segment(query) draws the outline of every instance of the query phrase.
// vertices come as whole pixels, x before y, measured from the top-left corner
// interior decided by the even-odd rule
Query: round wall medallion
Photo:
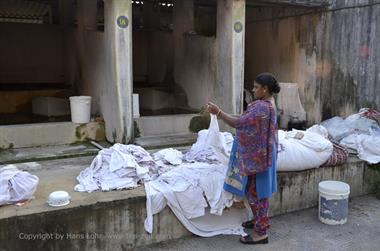
[[[124,28],[123,29],[128,27],[129,21],[127,17],[123,15],[121,17],[120,15],[117,19],[117,24],[120,28]]]
[[[240,33],[243,29],[243,24],[239,21],[238,21],[234,23],[234,28],[235,32]]]

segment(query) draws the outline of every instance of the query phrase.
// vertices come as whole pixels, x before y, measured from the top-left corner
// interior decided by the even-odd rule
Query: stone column
[[[101,97],[102,113],[106,123],[106,137],[108,141],[113,142],[128,143],[133,137],[132,93],[133,89],[132,60],[132,9],[131,0],[105,0],[105,43],[107,75],[106,78],[107,82],[103,89],[103,93]]]
[[[77,35],[78,53],[78,57],[79,65],[85,73],[85,67],[87,67],[85,64],[87,37],[87,33],[86,35],[87,30],[96,30],[97,28],[96,24],[97,6],[97,1],[93,0],[81,0],[77,2],[77,14],[78,30]],[[86,82],[82,75],[81,82]]]
[[[246,0],[217,0],[217,33],[216,40],[217,74],[217,83],[215,89],[215,95],[217,102],[223,110],[229,113],[237,114],[242,112],[243,102],[244,76],[244,51],[245,29],[245,10]]]
[[[174,28],[173,27],[174,50],[174,70],[175,82],[181,84],[181,77],[180,75],[186,65],[184,56],[185,52],[184,50],[185,34],[186,32],[193,31],[194,27],[194,4],[193,0],[176,0],[174,4],[173,22]]]

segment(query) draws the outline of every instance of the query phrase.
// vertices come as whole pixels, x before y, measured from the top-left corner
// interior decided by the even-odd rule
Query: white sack
[[[340,117],[334,117],[330,119],[324,121],[320,124],[327,129],[329,133],[335,140],[339,141],[348,136],[355,133],[364,134],[370,135],[370,127],[378,127],[376,121],[363,117],[359,114],[353,114],[344,119]]]
[[[0,205],[8,204],[12,204],[23,200],[27,200],[32,198],[35,191],[36,191],[39,180],[38,177],[27,172],[19,170],[15,165],[8,165],[0,168]]]
[[[214,150],[214,152],[217,156],[220,162],[224,164],[228,164],[229,156],[226,143],[223,135],[224,134],[219,131],[219,127],[216,115],[210,114],[211,117],[210,124],[208,131],[208,133],[205,144],[211,146]]]
[[[348,148],[352,151],[353,150],[357,153],[359,158],[366,161],[371,164],[376,164],[380,162],[380,134],[379,129],[374,129],[370,128],[370,135],[362,134],[357,134],[359,133],[352,134],[347,137],[343,138],[340,144]]]
[[[318,167],[327,161],[330,157],[333,151],[333,144],[322,136],[316,133],[304,131],[294,130],[287,132],[280,130],[278,131],[279,139],[279,144],[277,166],[277,171],[299,171]],[[303,138],[299,139],[296,139],[301,137]]]

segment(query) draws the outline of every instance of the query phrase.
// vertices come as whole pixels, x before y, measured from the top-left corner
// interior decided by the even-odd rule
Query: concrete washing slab
[[[34,199],[23,206],[9,205],[0,207],[0,250],[114,250],[125,250],[191,235],[176,218],[171,211],[167,208],[154,217],[154,228],[152,236],[146,233],[143,225],[146,215],[145,203],[146,199],[143,187],[130,190],[86,193],[78,193],[73,191],[74,185],[77,183],[75,179],[79,172],[91,164],[93,157],[79,157],[66,159],[43,161],[26,164],[18,164],[21,168],[39,176],[40,180]],[[272,216],[316,206],[318,202],[318,182],[322,180],[333,179],[347,182],[351,187],[351,197],[367,194],[371,191],[371,185],[373,181],[373,171],[369,169],[365,163],[351,156],[345,165],[337,167],[327,167],[298,172],[288,172],[278,173],[279,191],[272,199],[270,203],[270,211]],[[67,190],[73,199],[69,205],[58,208],[49,207],[46,203],[47,195],[54,190]]]
[[[12,149],[2,150],[0,152],[0,164],[17,163],[39,161],[55,159],[68,158],[78,157],[83,156],[92,156],[97,154],[99,150],[98,148],[88,142],[79,143],[70,145],[41,146],[39,147],[32,147]],[[104,147],[108,147],[111,145],[106,142],[100,142],[98,143]]]
[[[154,149],[170,147],[175,147],[177,148],[183,146],[190,146],[194,143],[195,143],[197,138],[197,134],[195,133],[187,133],[183,134],[159,135],[147,136],[136,138],[134,144],[141,146],[145,149]]]
[[[78,124],[70,122],[57,122],[53,123],[40,123],[30,124],[14,125],[0,126],[0,150],[16,148],[33,147],[51,145],[56,145],[71,144],[86,141],[88,140],[105,141],[104,126],[104,122],[92,122],[85,124]]]

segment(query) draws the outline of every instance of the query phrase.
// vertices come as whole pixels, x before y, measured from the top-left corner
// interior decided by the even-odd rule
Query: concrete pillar
[[[102,113],[106,123],[106,137],[108,141],[113,142],[128,143],[133,137],[132,95],[133,88],[132,76],[132,9],[131,0],[105,0],[105,44],[106,58],[105,67],[107,67],[107,82],[102,94],[101,99]]]
[[[185,39],[184,34],[189,31],[193,31],[194,27],[194,0],[176,0],[174,4],[173,21],[173,25],[174,25],[173,29],[174,49],[174,67],[175,83],[181,83],[180,75],[183,70],[185,64],[185,60],[184,55],[185,54],[184,45]]]
[[[96,20],[97,10],[97,0],[78,0],[77,3],[77,11],[78,31],[77,35],[78,53],[78,58],[79,64],[82,69],[82,73],[83,72],[87,71],[83,68],[87,67],[84,62],[85,62],[86,52],[86,47],[87,41],[86,43],[87,36],[86,32],[89,30],[97,30]],[[81,81],[82,82],[86,82],[83,75]]]
[[[244,50],[245,28],[245,10],[246,0],[217,0],[217,34],[216,38],[217,70],[217,83],[215,91],[215,95],[217,102],[223,110],[229,113],[237,114],[242,112],[243,100],[244,78]]]

